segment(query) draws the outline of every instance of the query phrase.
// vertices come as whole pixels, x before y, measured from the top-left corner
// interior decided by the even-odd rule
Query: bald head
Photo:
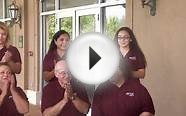
[[[55,65],[55,70],[62,69],[67,69],[67,66],[66,61],[62,60],[58,61]]]
[[[66,61],[62,60],[58,61],[55,65],[55,76],[59,79],[66,78],[70,75],[68,75],[68,70]]]

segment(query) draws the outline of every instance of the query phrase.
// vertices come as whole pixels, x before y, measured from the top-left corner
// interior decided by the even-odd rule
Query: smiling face
[[[6,43],[7,39],[7,33],[5,32],[6,31],[1,28],[0,29],[0,45],[4,45]]]
[[[57,77],[60,82],[64,83],[68,83],[70,80],[69,73],[66,62],[62,60],[58,62],[57,62],[55,66],[55,72],[54,70],[55,74],[56,78]]]
[[[11,81],[11,77],[12,73],[10,67],[6,65],[1,65],[0,68],[0,82],[2,83],[6,80],[8,80],[10,82]]]
[[[128,32],[124,30],[123,30],[119,32],[117,36],[118,40],[118,43],[120,47],[129,47],[130,42],[132,41],[130,36]]]
[[[61,34],[59,37],[59,39],[58,37],[56,41],[55,39],[55,43],[57,47],[57,49],[62,50],[66,50],[68,48],[70,40],[69,36],[66,34]]]

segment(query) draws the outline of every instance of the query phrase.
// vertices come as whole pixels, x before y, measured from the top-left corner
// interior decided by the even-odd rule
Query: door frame
[[[62,11],[61,11],[58,13],[56,13],[56,17],[57,21],[56,30],[57,32],[60,28],[60,19],[63,18],[68,17],[72,17],[72,37],[71,37],[73,41],[75,37],[75,29],[76,25],[75,18],[75,11],[74,10],[66,9]]]
[[[80,22],[79,18],[80,16],[91,15],[95,15],[96,26],[95,30],[96,32],[100,32],[101,28],[100,24],[101,26],[100,13],[100,8],[87,8],[89,9],[84,9],[76,10],[76,37],[79,36],[80,28],[80,24],[79,26]]]

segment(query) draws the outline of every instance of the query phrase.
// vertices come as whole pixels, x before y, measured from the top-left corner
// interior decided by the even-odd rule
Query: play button
[[[99,84],[111,78],[117,69],[119,64],[119,52],[118,48],[114,42],[114,41],[108,38],[102,34],[95,32],[91,33],[87,33],[83,34],[75,39],[70,45],[67,51],[67,62],[69,69],[73,76],[79,80],[80,81],[87,84]]]
[[[101,58],[90,46],[89,49],[89,71]]]

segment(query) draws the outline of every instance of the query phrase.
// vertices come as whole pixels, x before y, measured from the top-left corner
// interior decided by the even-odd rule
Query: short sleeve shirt
[[[20,114],[17,110],[15,104],[11,95],[10,93],[8,96],[6,96],[3,102],[3,103],[0,108],[0,115],[3,116],[24,116],[24,114]],[[18,93],[27,101],[28,101],[28,100],[25,93],[23,91],[20,87],[18,87],[16,88]]]
[[[49,51],[46,55],[43,62],[43,71],[52,71],[54,69],[55,63],[60,57],[58,55],[56,50],[52,50],[54,51]]]
[[[55,65],[56,61],[58,61],[60,58],[58,54],[57,55],[57,50],[52,50],[54,51],[49,51],[46,55],[43,62],[43,71],[49,71],[49,72],[53,70],[54,70]],[[55,78],[51,79],[54,80],[54,79]]]
[[[8,51],[12,53],[12,55],[11,60],[16,63],[22,63],[20,54],[17,48],[13,46],[10,45],[8,48],[4,47],[0,50],[0,61],[2,59],[5,54],[6,51]]]
[[[147,66],[145,66],[145,62],[143,58],[143,56],[140,52],[133,50],[129,50],[129,52],[125,55],[124,59],[125,57],[126,61],[128,61],[133,71],[137,71],[139,69],[143,69]]]
[[[143,112],[149,112],[153,114],[155,114],[154,106],[150,95],[145,87],[138,82],[137,80],[131,79],[126,82],[119,88],[115,85],[110,82],[109,82],[101,88],[100,85],[96,91],[93,102],[92,112],[92,116],[138,116]]]
[[[55,81],[52,81],[45,86],[43,90],[42,101],[41,106],[41,110],[43,113],[45,109],[49,107],[51,107],[55,105],[61,100],[63,99],[64,95],[65,89],[61,87],[57,79],[53,80]],[[61,111],[59,115],[57,116],[87,116],[84,114],[79,112],[70,100],[64,107]],[[88,97],[85,89],[83,85],[82,85],[78,82],[74,80],[75,81],[71,81],[72,87],[74,92],[76,92],[78,97],[84,101],[89,104]]]

